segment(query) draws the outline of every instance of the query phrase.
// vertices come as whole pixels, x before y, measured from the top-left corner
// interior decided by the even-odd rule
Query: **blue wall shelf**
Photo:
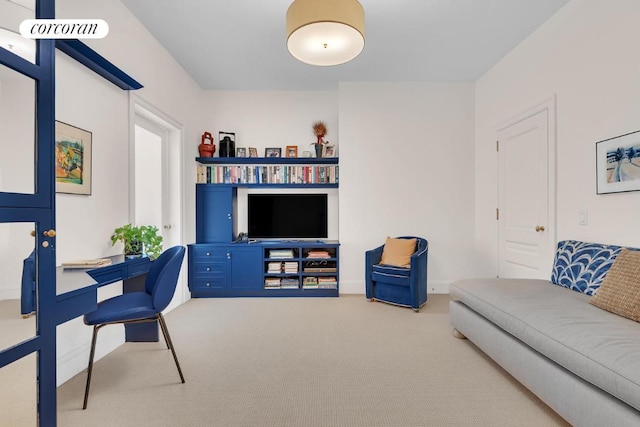
[[[197,157],[196,161],[202,164],[238,165],[243,164],[281,165],[337,165],[339,162],[339,158],[310,158],[262,157]]]

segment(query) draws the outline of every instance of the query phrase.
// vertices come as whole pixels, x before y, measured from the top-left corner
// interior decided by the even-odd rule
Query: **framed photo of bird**
[[[92,133],[60,121],[56,121],[55,128],[55,168],[56,192],[63,193],[87,195],[91,195],[91,175],[92,153]]]

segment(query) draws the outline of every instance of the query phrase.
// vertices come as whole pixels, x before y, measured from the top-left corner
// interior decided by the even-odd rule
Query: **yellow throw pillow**
[[[380,264],[392,265],[402,267],[410,267],[410,257],[415,252],[416,242],[416,238],[408,239],[399,239],[387,237],[384,247]]]
[[[638,322],[640,322],[640,251],[631,251],[627,249],[623,249],[615,260],[596,293],[590,300],[591,304],[603,309]]]

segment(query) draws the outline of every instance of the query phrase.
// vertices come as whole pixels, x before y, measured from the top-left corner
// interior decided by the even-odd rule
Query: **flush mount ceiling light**
[[[290,6],[286,14],[287,30],[287,47],[292,56],[302,62],[313,65],[322,66],[338,65],[350,61],[360,54],[364,46],[364,10],[361,4],[356,0],[295,0]]]

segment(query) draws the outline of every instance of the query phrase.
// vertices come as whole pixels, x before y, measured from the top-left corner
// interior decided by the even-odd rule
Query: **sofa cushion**
[[[578,376],[640,410],[640,324],[600,309],[589,304],[589,296],[577,293],[559,286],[553,286],[548,281],[531,279],[476,279],[455,282],[449,287],[451,295],[496,325],[547,357]]]
[[[623,249],[618,256],[607,274],[602,284],[591,299],[590,303],[600,308],[630,319],[640,322],[640,252]]]
[[[411,256],[415,252],[417,239],[415,238],[408,239],[387,237],[383,250],[380,264],[392,265],[402,267],[409,267]]]
[[[622,248],[618,246],[569,240],[558,242],[551,278],[552,283],[589,295],[593,295],[602,282],[609,269]]]

